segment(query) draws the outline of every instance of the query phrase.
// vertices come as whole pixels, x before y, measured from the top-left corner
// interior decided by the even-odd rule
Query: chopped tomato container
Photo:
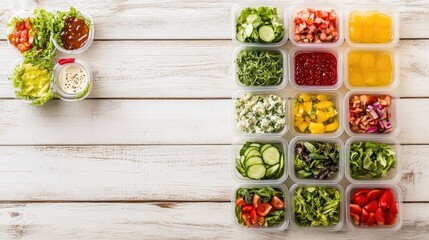
[[[321,48],[317,49],[305,50],[301,48],[296,48],[291,50],[289,59],[290,65],[289,69],[290,74],[289,76],[292,86],[298,89],[310,89],[335,90],[341,87],[342,83],[342,57],[341,52],[335,49],[325,49]]]
[[[393,232],[397,231],[402,227],[403,221],[403,212],[402,193],[400,188],[396,185],[382,184],[352,184],[347,187],[345,199],[346,215],[346,221],[350,230],[355,231],[361,231],[366,233],[371,231],[378,232]]]
[[[344,39],[343,30],[343,25],[342,10],[339,8],[334,6],[318,5],[308,5],[306,6],[302,5],[294,7],[290,10],[289,35],[290,41],[297,46],[302,47],[336,47],[340,46]]]

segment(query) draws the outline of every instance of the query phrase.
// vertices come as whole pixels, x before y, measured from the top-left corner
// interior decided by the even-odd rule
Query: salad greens
[[[295,192],[293,198],[294,215],[295,221],[298,226],[329,226],[338,224],[340,217],[340,211],[341,193],[336,188],[328,187],[298,187]]]
[[[248,7],[242,10],[236,22],[236,39],[241,42],[256,43],[274,43],[278,42],[283,38],[284,34],[284,28],[281,19],[278,17],[277,8],[264,7],[254,8]]]
[[[238,55],[236,60],[237,68],[237,73],[238,79],[243,85],[248,86],[270,86],[279,85],[283,80],[283,58],[281,54],[270,51],[250,50],[242,50]]]
[[[350,157],[350,168],[351,176],[356,179],[363,178],[379,178],[387,175],[389,170],[396,167],[396,156],[393,147],[389,144],[373,142],[360,142],[351,144]]]
[[[74,17],[78,19],[84,19],[86,23],[86,24],[89,28],[92,24],[90,20],[91,19],[86,19],[81,13],[73,7],[70,7],[69,11],[64,12],[60,11],[57,11],[57,16],[53,24],[53,38],[59,45],[63,46],[63,42],[60,36],[61,33],[64,27],[65,21],[68,17]]]
[[[339,168],[339,156],[340,156],[338,144],[326,142],[313,142],[301,141],[296,143],[295,148],[295,154],[294,165],[296,173],[298,178],[304,178],[325,179],[333,177],[334,174],[338,172]]]

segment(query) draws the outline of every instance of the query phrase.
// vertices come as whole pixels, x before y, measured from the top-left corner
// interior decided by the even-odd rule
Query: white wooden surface
[[[7,78],[11,63],[17,58],[4,41],[4,27],[0,31],[0,239],[157,239],[161,238],[228,239],[277,239],[281,238],[312,239],[315,234],[292,230],[274,234],[237,231],[232,228],[232,215],[229,202],[231,189],[234,184],[231,174],[231,158],[228,144],[232,142],[230,103],[229,98],[235,90],[231,77],[231,55],[235,46],[230,40],[230,12],[233,2],[224,0],[114,1],[14,1],[3,1],[0,7],[0,26],[4,26],[12,14],[21,8],[40,6],[52,9],[65,9],[70,4],[91,14],[96,22],[96,40],[88,51],[78,56],[89,63],[97,80],[89,100],[76,103],[53,101],[40,109],[13,99],[13,91]],[[401,10],[401,40],[398,49],[401,60],[401,81],[397,92],[402,98],[400,112],[403,175],[400,185],[404,195],[404,227],[394,235],[380,235],[377,239],[429,239],[429,160],[429,127],[429,60],[428,1],[374,1],[366,0],[361,3],[392,3]],[[337,233],[318,233],[319,239],[375,239],[370,235],[344,230]],[[349,7],[353,1],[348,0],[343,3]],[[289,186],[293,183],[289,180],[285,183]],[[290,42],[284,49],[290,49]]]

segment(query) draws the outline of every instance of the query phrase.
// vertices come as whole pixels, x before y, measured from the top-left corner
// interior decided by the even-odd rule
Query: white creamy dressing
[[[73,95],[81,93],[86,87],[88,83],[88,75],[87,71],[83,67],[76,65],[72,64],[74,65],[67,66],[62,69],[59,76],[59,85],[62,90],[67,94],[69,94]]]

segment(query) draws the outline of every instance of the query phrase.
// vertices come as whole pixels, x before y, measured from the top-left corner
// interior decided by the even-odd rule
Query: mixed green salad
[[[311,142],[307,141],[300,141],[295,144],[295,155],[294,164],[295,172],[298,178],[327,179],[334,177],[338,173],[339,167],[339,160],[340,156],[339,149],[339,145],[334,143],[318,141]]]
[[[284,154],[278,147],[273,144],[268,143],[250,142],[246,142],[243,146],[240,151],[240,156],[236,158],[235,166],[238,172],[244,177],[257,180],[262,179],[277,179],[281,177],[284,173],[285,159]]]
[[[340,220],[340,205],[342,197],[340,192],[338,189],[331,187],[323,187],[321,186],[317,187],[308,186],[297,188],[293,196],[294,217],[295,223],[299,226],[306,227],[313,226],[311,227],[330,226],[338,224]]]
[[[285,213],[286,209],[284,201],[285,197],[286,197],[284,193],[281,189],[273,188],[268,186],[258,188],[249,188],[241,187],[236,191],[235,208],[236,221],[240,225],[249,227],[251,226],[270,227],[282,224],[285,220]]]
[[[396,168],[396,155],[393,146],[388,144],[368,141],[369,142],[362,142],[352,143],[350,147],[350,173],[351,177],[357,179],[376,178],[380,178],[386,176],[390,170]]]
[[[243,49],[238,55],[236,60],[237,72],[236,70],[237,77],[240,83],[246,86],[273,86],[281,84],[283,80],[283,57],[281,53],[277,52],[262,50],[253,50]]]
[[[236,39],[241,42],[254,43],[276,43],[282,40],[285,32],[282,21],[278,16],[277,8],[263,7],[255,8],[247,7],[241,11],[240,15],[236,20]]]

